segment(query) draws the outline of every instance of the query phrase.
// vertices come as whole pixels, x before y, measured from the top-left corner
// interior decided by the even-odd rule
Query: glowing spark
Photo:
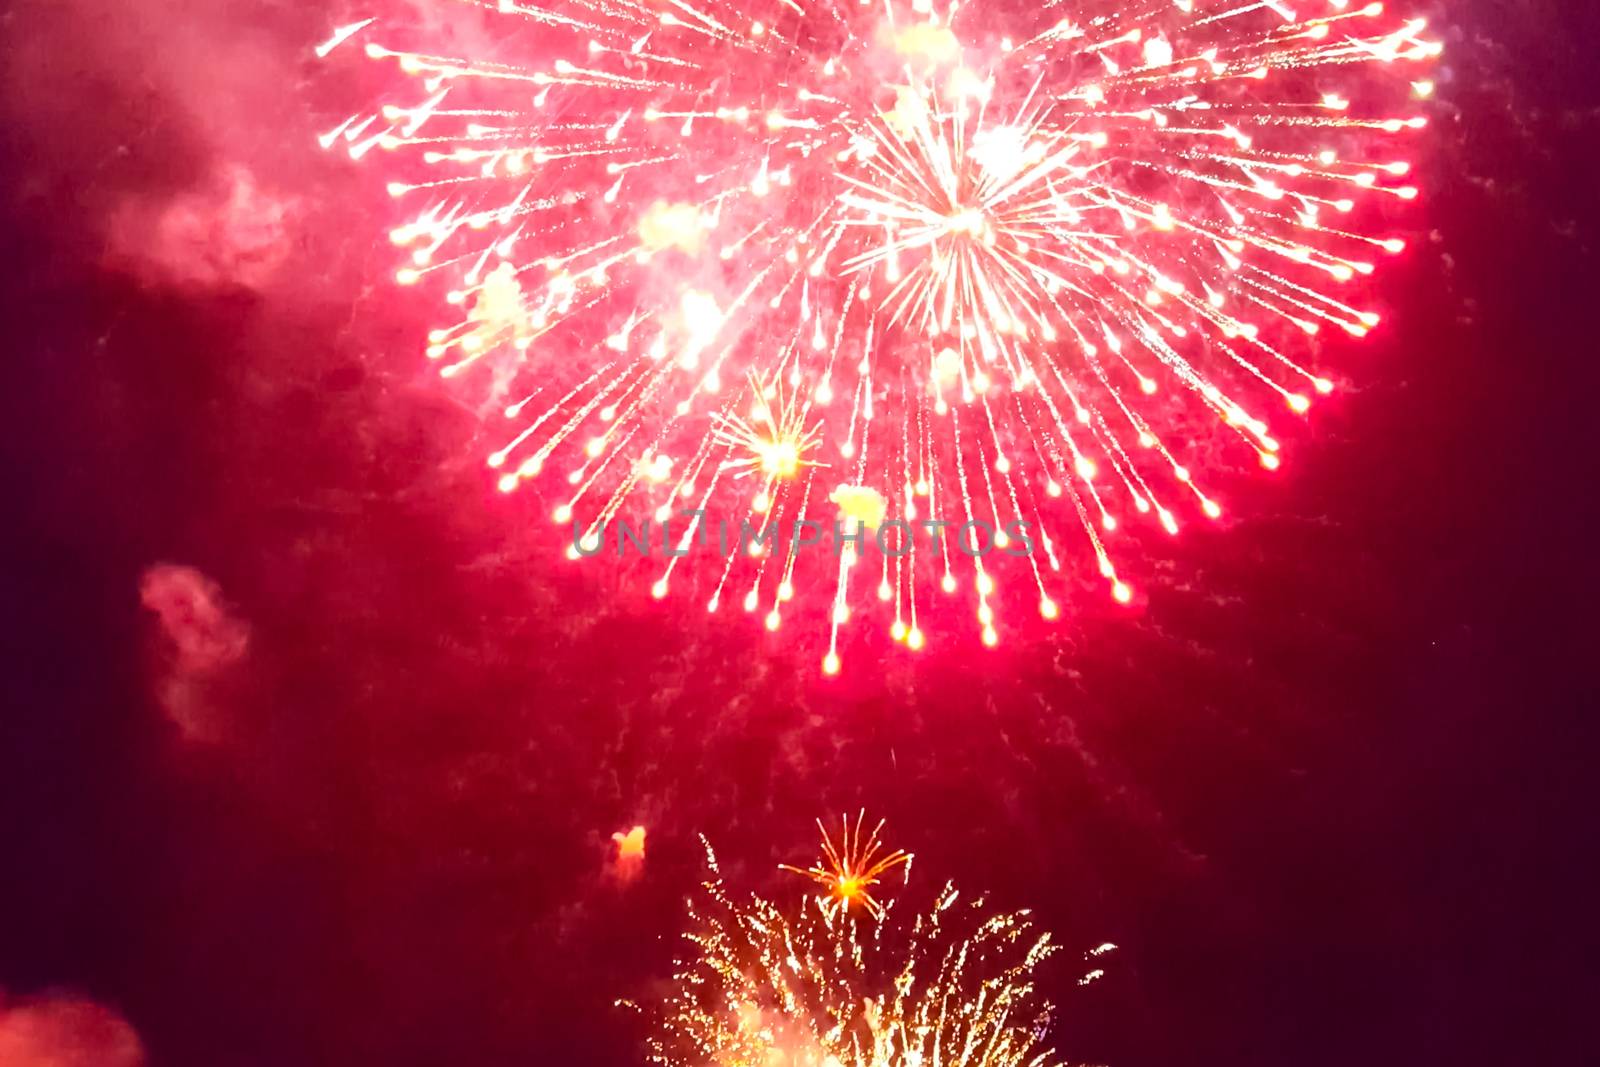
[[[616,858],[618,862],[639,861],[644,857],[646,831],[645,827],[636,825],[625,834],[620,832],[613,833],[612,838],[617,847]]]
[[[870,486],[840,485],[827,498],[837,506],[843,524],[853,525],[858,524],[872,530],[882,524],[888,510],[888,502],[880,492]]]
[[[314,51],[319,58],[326,58],[334,49],[364,28],[376,21],[375,17],[360,21],[342,26],[335,29],[328,40],[317,46]]]
[[[646,249],[652,251],[674,248],[691,253],[698,252],[705,239],[705,231],[699,211],[693,204],[672,204],[658,202],[649,208],[638,223],[639,243]]]
[[[641,825],[636,825],[626,832],[616,832],[611,835],[616,850],[608,867],[608,873],[619,882],[625,884],[632,882],[642,874],[645,857],[646,828]]]

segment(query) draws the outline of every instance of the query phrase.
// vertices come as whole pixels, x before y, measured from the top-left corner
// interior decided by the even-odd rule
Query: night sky
[[[376,176],[314,144],[363,88],[351,70],[314,61],[309,49],[355,9],[263,0],[65,0],[4,10],[4,448],[4,707],[0,709],[0,1061],[3,1067],[628,1064],[640,1062],[641,1021],[611,1003],[650,997],[670,973],[706,834],[739,887],[797,899],[802,887],[775,865],[811,859],[815,817],[867,807],[918,860],[904,896],[919,904],[947,878],[1005,908],[1029,907],[1068,950],[1043,969],[1063,1056],[1112,1066],[1592,1063],[1600,971],[1594,912],[1594,516],[1600,81],[1595,13],[1551,0],[1457,0],[1429,14],[1447,46],[1404,254],[1377,279],[1385,325],[1364,343],[1321,352],[1345,387],[1288,438],[1284,472],[1221,471],[1228,521],[1175,538],[1130,536],[1143,601],[1131,611],[1085,595],[1055,627],[1027,625],[991,652],[960,636],[917,658],[870,634],[852,639],[841,678],[823,679],[814,638],[660,601],[600,563],[568,563],[539,492],[495,493],[478,415],[430,373],[419,351],[430,308],[395,295]],[[610,836],[639,823],[649,831],[643,870],[619,875]],[[1100,982],[1080,989],[1081,952],[1116,942]]]

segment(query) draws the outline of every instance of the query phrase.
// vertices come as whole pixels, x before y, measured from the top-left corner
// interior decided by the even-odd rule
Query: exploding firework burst
[[[788,603],[820,605],[830,631],[824,670],[839,669],[839,632],[863,602],[879,602],[894,639],[919,649],[934,601],[967,587],[984,642],[999,640],[996,560],[1007,559],[1031,585],[1045,619],[1059,616],[1070,540],[1080,541],[1116,601],[1133,597],[1111,561],[1110,542],[1128,512],[1176,532],[1185,511],[1218,518],[1222,507],[1190,470],[1223,443],[1275,470],[1280,451],[1266,414],[1277,404],[1299,413],[1333,384],[1295,353],[1294,336],[1331,330],[1361,337],[1379,321],[1350,287],[1404,241],[1365,230],[1357,203],[1414,199],[1395,141],[1425,124],[1411,101],[1433,91],[1425,73],[1439,50],[1420,21],[1348,0],[1101,0],[1033,5],[935,0],[531,0],[462,0],[461,17],[499,23],[479,54],[444,55],[424,42],[365,43],[366,55],[409,74],[409,97],[339,124],[323,144],[385,159],[391,195],[413,211],[390,235],[410,256],[397,280],[443,289],[456,321],[432,331],[427,350],[446,376],[474,373],[506,425],[489,460],[506,492],[541,474],[563,497],[552,516],[573,526],[572,556],[604,548],[613,525],[653,518],[668,553],[652,591],[663,597],[714,519],[756,531],[694,582],[713,613],[731,599],[777,628]],[[879,521],[878,559],[852,541],[803,560],[801,537],[768,542],[771,531],[864,511]],[[321,53],[377,26],[343,26]]]
[[[1056,1061],[1044,1042],[1052,1010],[1033,988],[1033,970],[1055,950],[1048,935],[1034,931],[1025,912],[985,915],[982,900],[960,905],[958,892],[948,884],[929,909],[903,925],[884,912],[865,919],[815,898],[795,917],[761,897],[737,904],[725,889],[708,846],[709,875],[703,900],[691,904],[693,953],[677,976],[651,1046],[655,1061],[674,1067],[772,1067],[888,1067],[909,1064],[959,1064],[963,1067],[1041,1067]],[[1115,947],[1103,944],[1088,955],[1101,956]]]
[[[808,877],[826,889],[825,906],[835,911],[848,910],[851,905],[858,904],[875,918],[882,918],[883,907],[872,894],[871,890],[884,874],[901,866],[908,879],[913,856],[903,850],[887,850],[879,838],[885,821],[881,820],[868,832],[863,834],[865,811],[859,812],[853,827],[847,816],[841,817],[841,832],[837,844],[819,819],[817,826],[821,834],[821,856],[811,867],[805,868],[784,864],[781,869]]]

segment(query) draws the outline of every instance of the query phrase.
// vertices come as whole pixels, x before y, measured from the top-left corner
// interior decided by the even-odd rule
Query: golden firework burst
[[[805,868],[784,864],[780,868],[809,878],[826,889],[825,906],[832,912],[845,911],[857,903],[876,919],[882,919],[884,908],[870,891],[887,872],[900,867],[908,879],[913,855],[903,850],[887,851],[879,836],[886,821],[881,819],[869,832],[863,833],[865,812],[858,813],[853,826],[847,816],[841,816],[841,834],[837,844],[819,818],[817,825],[822,837],[822,854],[812,866]]]
[[[751,402],[747,417],[732,411],[717,413],[714,437],[717,442],[734,450],[723,467],[739,476],[759,474],[765,479],[759,498],[768,498],[775,481],[793,479],[803,468],[820,465],[807,457],[821,441],[820,419],[807,425],[811,405],[799,403],[794,393],[785,389],[776,377],[765,381],[752,374],[749,381]],[[758,497],[756,511],[767,510]]]
[[[898,1067],[941,1064],[965,1067],[1055,1067],[1060,1062],[1045,1043],[1052,1007],[1035,989],[1036,966],[1057,950],[1049,935],[1035,930],[1026,912],[988,913],[982,900],[966,900],[948,883],[928,908],[901,922],[881,911],[882,918],[864,921],[826,898],[812,900],[796,914],[758,896],[737,901],[724,886],[709,844],[703,896],[690,901],[689,951],[660,1010],[649,1044],[652,1061],[670,1067]]]

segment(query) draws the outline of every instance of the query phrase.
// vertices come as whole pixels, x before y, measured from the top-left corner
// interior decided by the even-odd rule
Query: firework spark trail
[[[671,1067],[771,1067],[888,1067],[906,1064],[959,1064],[965,1067],[1041,1067],[1058,1062],[1044,1043],[1052,1008],[1034,989],[1034,969],[1056,950],[1049,936],[1033,930],[1027,913],[985,914],[982,900],[960,904],[957,889],[947,884],[928,910],[901,924],[887,907],[866,918],[817,898],[793,916],[761,897],[737,903],[724,886],[713,854],[707,845],[708,876],[702,899],[690,903],[692,951],[675,980],[650,1043],[653,1060]],[[1116,948],[1105,943],[1085,955],[1096,960]],[[1096,966],[1079,983],[1095,982],[1105,972]]]
[[[776,0],[755,9],[726,0],[586,0],[489,4],[462,0],[464,17],[496,13],[525,62],[376,44],[382,24],[339,27],[318,54],[364,39],[366,55],[408,74],[409,101],[352,116],[321,139],[392,169],[389,193],[414,211],[390,236],[410,255],[397,280],[440,285],[459,319],[430,333],[427,353],[449,377],[486,363],[525,398],[506,406],[506,443],[489,457],[506,492],[558,463],[572,488],[553,518],[575,523],[573,551],[595,547],[627,504],[662,521],[696,508],[680,543],[704,534],[710,505],[763,527],[826,514],[840,492],[876,498],[873,514],[987,525],[1001,549],[1023,528],[1041,615],[1060,615],[1062,519],[1080,530],[1114,599],[1131,600],[1108,549],[1126,505],[1175,534],[1185,510],[1216,519],[1223,511],[1192,471],[1188,425],[1151,397],[1165,389],[1189,399],[1270,470],[1281,462],[1261,401],[1302,413],[1333,384],[1294,355],[1294,338],[1331,328],[1359,338],[1379,322],[1347,286],[1405,243],[1340,221],[1361,201],[1415,199],[1391,142],[1426,124],[1412,101],[1433,92],[1425,73],[1440,50],[1421,21],[1346,0],[1097,2],[1012,10],[992,2]],[[999,640],[995,573],[963,538],[875,565],[847,546],[837,562],[803,564],[793,543],[728,561],[706,605],[752,576],[742,605],[775,629],[797,589],[824,582],[830,634],[824,670],[839,669],[839,632],[863,600],[892,604],[894,639],[921,649],[935,585],[949,595],[967,564],[983,641]],[[651,588],[667,596],[676,558]]]

